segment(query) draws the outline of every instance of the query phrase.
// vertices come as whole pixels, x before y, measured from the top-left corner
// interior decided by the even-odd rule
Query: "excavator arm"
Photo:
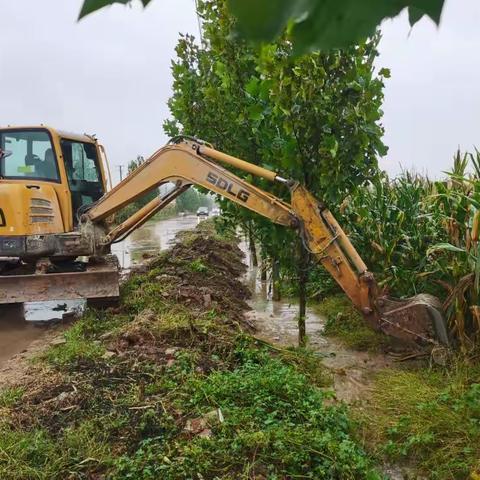
[[[327,207],[317,200],[305,187],[294,181],[285,179],[274,172],[218,151],[201,141],[182,137],[175,140],[156,152],[143,164],[89,209],[81,218],[84,231],[95,232],[94,245],[99,250],[124,237],[142,224],[192,185],[201,186],[261,215],[278,224],[297,229],[303,240],[305,248],[319,261],[336,281],[371,326],[401,340],[414,344],[447,343],[448,339],[441,307],[434,297],[423,295],[404,300],[392,299],[380,293],[373,276],[369,271],[346,235]],[[173,183],[175,187],[165,195],[153,200],[124,222],[110,230],[95,228],[107,218],[126,205],[164,183]],[[291,196],[290,204],[252,185],[216,163],[221,162],[254,175],[284,184],[289,188]]]

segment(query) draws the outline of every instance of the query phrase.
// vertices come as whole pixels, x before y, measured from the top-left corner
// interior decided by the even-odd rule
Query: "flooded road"
[[[336,397],[349,403],[364,399],[368,394],[369,387],[376,372],[391,365],[394,361],[385,355],[350,350],[345,347],[337,340],[323,335],[323,330],[326,319],[317,312],[314,306],[307,305],[306,314],[306,331],[309,347],[318,354],[320,360],[332,373]],[[245,278],[245,282],[253,294],[248,302],[253,310],[246,315],[258,329],[258,337],[286,347],[298,345],[298,305],[294,300],[284,299],[280,301],[273,301],[269,292],[268,282],[260,281],[260,272],[258,266],[253,268],[246,242],[242,241],[239,246],[245,254],[245,262],[248,268]]]
[[[200,220],[194,215],[186,215],[188,216],[179,217],[163,220],[147,222],[144,226],[134,232],[122,242],[112,245],[112,251],[117,257],[122,268],[127,269],[136,263],[140,263],[146,258],[153,256],[161,251],[170,247],[176,235],[179,231],[192,229],[196,227]]]

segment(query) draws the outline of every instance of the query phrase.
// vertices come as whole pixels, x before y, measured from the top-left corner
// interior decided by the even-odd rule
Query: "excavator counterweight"
[[[159,150],[115,187],[107,192],[106,174],[108,170],[104,149],[93,136],[70,134],[41,126],[0,129],[0,268],[0,303],[13,303],[44,299],[81,298],[107,300],[118,297],[118,267],[111,262],[110,245],[123,239],[192,185],[201,186],[279,224],[297,230],[306,248],[336,281],[371,326],[412,345],[448,344],[448,337],[441,305],[436,298],[423,295],[403,300],[389,298],[380,292],[373,276],[330,211],[299,183],[283,178],[275,172],[215,150],[212,146],[194,138],[178,137]],[[220,163],[283,185],[290,190],[291,201],[288,203],[244,180],[220,165]],[[174,186],[165,195],[157,197],[122,223],[114,225],[111,218],[122,208],[149,192],[167,183]],[[27,265],[35,272],[25,275],[17,274],[16,269],[25,270]],[[88,261],[79,263],[76,257],[86,257]]]

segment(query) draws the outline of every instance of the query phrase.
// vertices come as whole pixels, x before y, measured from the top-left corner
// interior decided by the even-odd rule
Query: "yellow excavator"
[[[119,271],[116,259],[110,252],[111,244],[122,240],[192,185],[201,186],[261,215],[278,224],[295,229],[303,240],[305,247],[328,271],[372,327],[412,345],[448,344],[448,336],[441,304],[434,296],[422,295],[400,300],[386,296],[378,289],[373,276],[330,211],[299,183],[282,177],[274,172],[218,151],[206,142],[186,136],[174,138],[107,193],[107,179],[110,175],[105,150],[94,136],[68,133],[42,126],[0,128],[0,305],[44,300],[83,299],[96,304],[119,299]],[[290,192],[292,202],[288,203],[254,186],[219,165],[225,164],[253,175],[283,184]],[[166,183],[175,185],[165,195],[157,197],[122,223],[115,225],[112,218],[116,212],[150,191]]]

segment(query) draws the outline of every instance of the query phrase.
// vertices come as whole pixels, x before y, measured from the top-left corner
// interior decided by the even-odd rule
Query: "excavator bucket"
[[[0,276],[0,304],[9,304],[29,302],[36,302],[54,300],[65,300],[86,299],[90,306],[109,306],[116,303],[119,298],[119,270],[116,257],[107,256],[100,262],[90,262],[82,271],[36,272],[25,274],[25,272],[17,273],[15,269]]]
[[[382,332],[388,335],[407,343],[425,347],[429,345],[434,345],[441,344],[445,346],[449,346],[448,329],[441,302],[436,297],[426,294],[420,294],[407,299],[395,299],[385,296],[379,297],[376,302],[380,319],[379,320],[379,327]]]

